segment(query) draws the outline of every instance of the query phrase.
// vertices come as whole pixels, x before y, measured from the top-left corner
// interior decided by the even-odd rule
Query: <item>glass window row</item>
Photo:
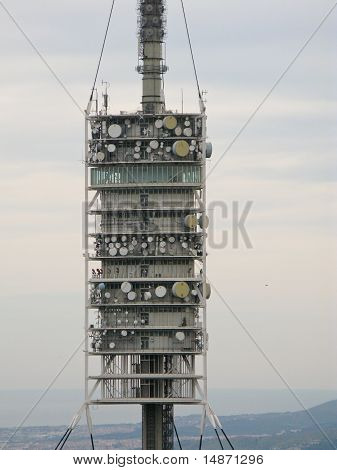
[[[196,184],[201,182],[201,167],[193,165],[141,165],[132,167],[118,166],[107,168],[93,168],[91,171],[91,185],[97,185],[120,184],[163,183],[170,184],[179,183]]]

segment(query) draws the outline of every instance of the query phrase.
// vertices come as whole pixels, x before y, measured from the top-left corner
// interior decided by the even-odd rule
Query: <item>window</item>
[[[148,277],[149,267],[149,265],[147,264],[142,264],[141,267],[141,277],[144,278]]]
[[[141,349],[149,349],[149,337],[141,337]]]
[[[149,195],[147,194],[140,194],[140,203],[142,207],[148,207],[149,203]]]
[[[105,185],[143,183],[162,183],[166,184],[173,183],[184,183],[188,184],[195,183],[200,183],[201,179],[201,169],[199,166],[191,165],[137,165],[129,167],[119,166],[114,166],[110,168],[93,168],[91,171],[91,185]]]

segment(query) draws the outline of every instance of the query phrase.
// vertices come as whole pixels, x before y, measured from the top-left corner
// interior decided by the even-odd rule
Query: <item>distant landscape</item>
[[[209,388],[209,399],[213,409],[221,416],[275,413],[299,411],[300,405],[286,389],[215,389]],[[80,389],[51,389],[34,410],[24,426],[63,426],[69,422],[84,400],[84,392]],[[2,389],[0,393],[0,428],[9,427],[15,427],[43,394],[44,390],[40,389],[31,390],[20,389],[8,390]],[[93,422],[97,425],[127,423],[137,423],[141,421],[141,406],[130,406],[120,405],[115,407],[92,407]],[[321,404],[337,399],[337,390],[311,389],[294,389],[294,392],[306,408],[312,408]],[[199,407],[183,406],[175,407],[175,416],[188,416],[199,413]]]
[[[224,416],[220,419],[236,450],[277,449],[325,450],[332,449],[332,445],[337,446],[337,399],[309,409],[313,421],[305,411]],[[131,449],[136,450],[141,448],[141,423],[136,423],[124,424],[100,425],[94,427],[94,436],[97,449]],[[32,449],[36,450],[53,449],[65,430],[65,426],[34,426],[21,429],[6,449]],[[175,422],[183,448],[187,450],[197,449],[199,441],[200,416],[195,415],[181,417],[177,415]],[[70,449],[86,450],[91,448],[87,429],[83,424],[74,431],[65,448]],[[208,425],[205,435],[203,449],[208,450],[219,449],[219,443],[212,428]],[[1,445],[5,442],[13,432],[14,428],[0,428],[0,435]],[[322,431],[314,424],[313,419],[318,423]],[[324,436],[323,432],[328,436],[329,440]]]

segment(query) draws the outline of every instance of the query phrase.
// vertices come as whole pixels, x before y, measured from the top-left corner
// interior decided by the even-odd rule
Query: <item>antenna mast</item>
[[[139,48],[139,63],[136,70],[143,75],[143,83],[142,106],[144,114],[159,114],[164,112],[165,108],[165,101],[163,85],[163,74],[167,72],[164,55],[164,40],[166,33],[166,0],[138,0],[138,26]]]

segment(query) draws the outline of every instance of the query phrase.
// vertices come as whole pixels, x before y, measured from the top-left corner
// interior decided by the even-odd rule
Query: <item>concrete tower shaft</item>
[[[164,112],[165,108],[165,102],[163,86],[163,74],[168,70],[165,64],[164,51],[164,42],[166,27],[166,0],[138,0],[138,6],[139,18],[138,18],[139,50],[139,62],[137,71],[143,75],[143,84],[142,105],[144,114],[156,114]]]

